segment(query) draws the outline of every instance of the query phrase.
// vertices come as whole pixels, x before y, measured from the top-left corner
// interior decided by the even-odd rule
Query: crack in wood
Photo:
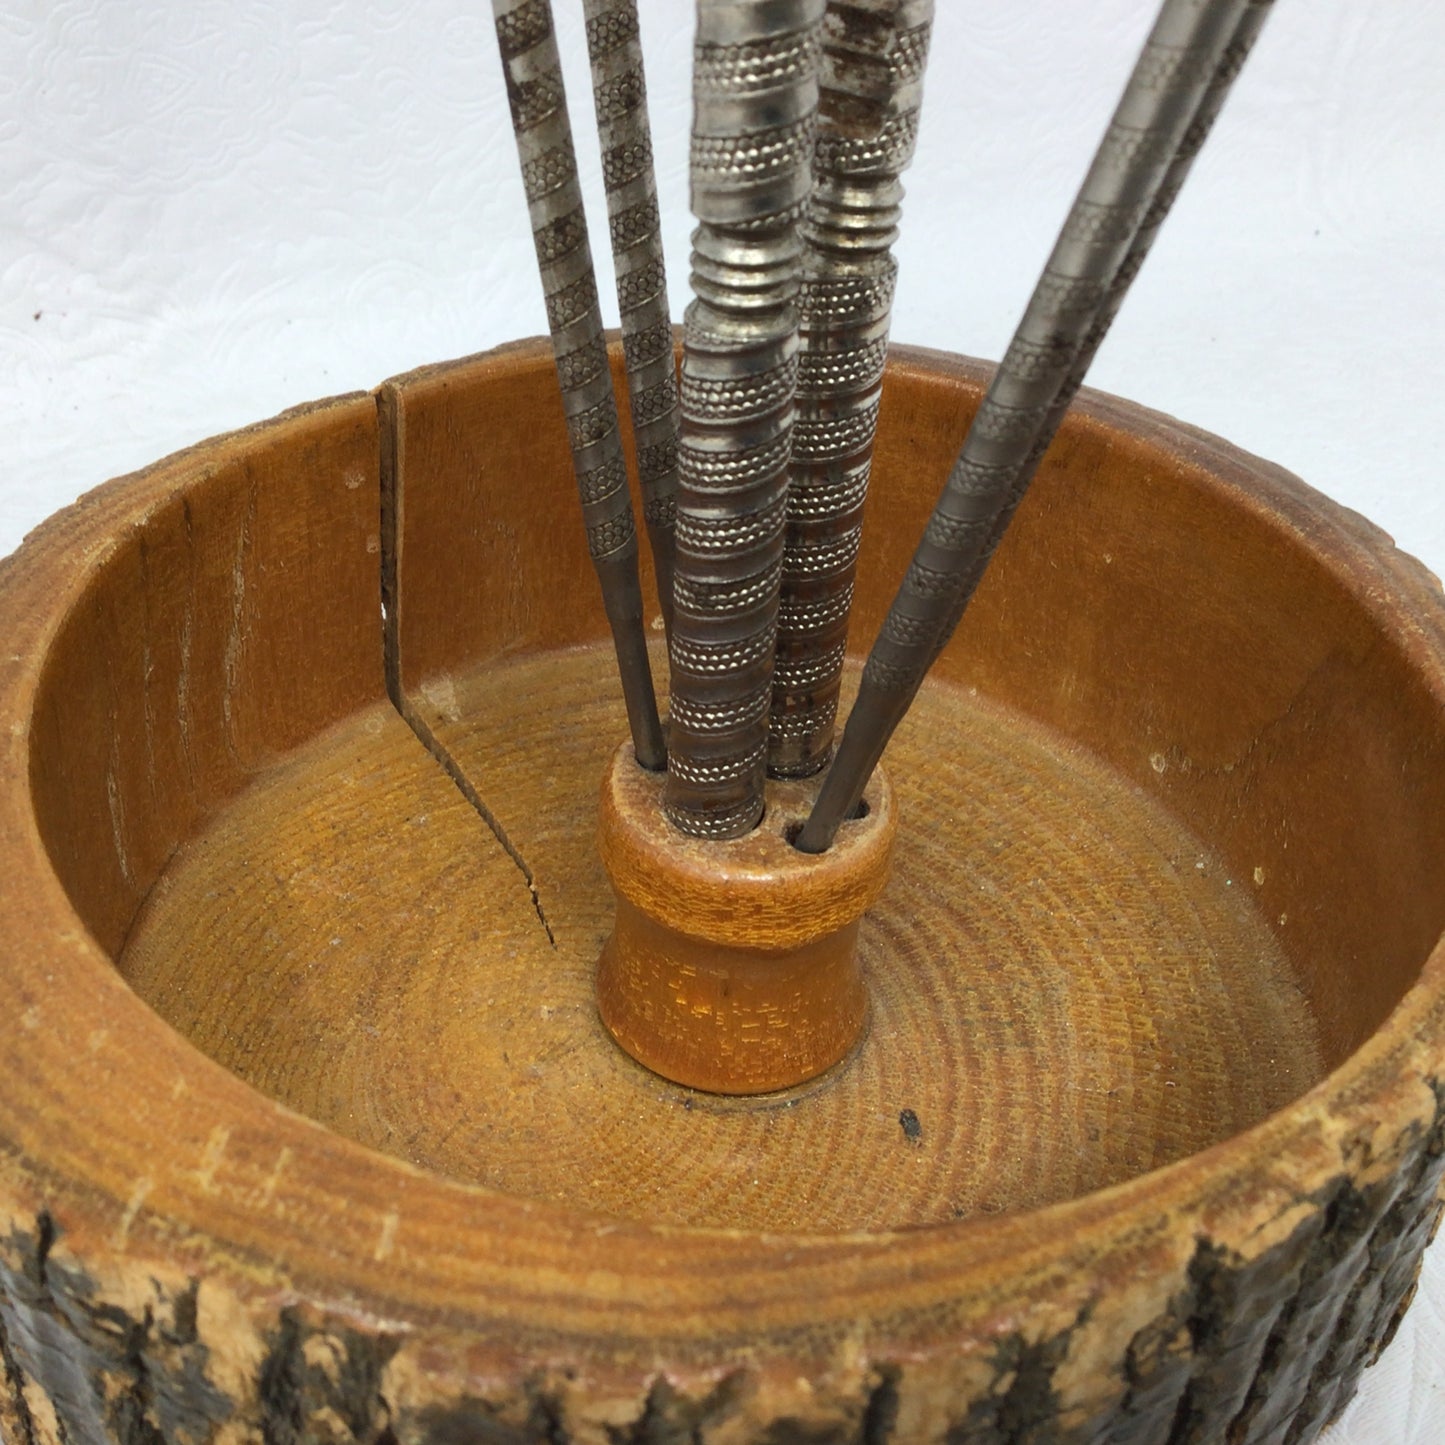
[[[381,619],[385,683],[392,706],[444,772],[519,870],[530,895],[532,906],[552,948],[557,949],[556,939],[545,910],[533,870],[451,752],[412,705],[403,684],[401,652],[401,621],[402,611],[400,550],[404,504],[400,456],[400,426],[394,394],[385,386],[376,393],[379,438]]]
[[[397,709],[400,715],[455,785],[461,795],[487,826],[497,841],[518,868],[530,893],[532,904],[552,948],[556,949],[557,943],[542,903],[541,896],[531,869],[503,826],[487,806],[460,765],[435,735],[429,726],[403,698]]]

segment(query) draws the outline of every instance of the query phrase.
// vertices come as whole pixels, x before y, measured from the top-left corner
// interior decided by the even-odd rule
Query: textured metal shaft
[[[1166,0],[1004,359],[996,372],[865,667],[859,697],[818,801],[797,842],[805,851],[824,851],[851,809],[961,609],[960,596],[977,576],[975,565],[991,544],[1001,512],[1017,501],[1066,407],[1065,388],[1081,381],[1090,336],[1111,306],[1116,312],[1136,268],[1128,260],[1157,202],[1166,197],[1170,172],[1181,155],[1192,161],[1190,130],[1212,104],[1215,114],[1238,67],[1231,46],[1254,5],[1248,0]]]
[[[680,831],[698,837],[737,837],[755,826],[763,810],[767,733],[796,379],[799,222],[808,200],[818,97],[817,80],[823,0],[699,0],[695,57],[691,187],[694,215],[693,290],[685,327],[671,670],[671,750],[663,810]]]
[[[493,0],[494,16],[571,447],[588,546],[598,577],[614,642],[635,753],[643,767],[661,769],[666,757],[648,657],[638,565],[638,547],[593,268],[549,0]]]
[[[636,0],[584,0],[587,39],[608,209],[611,246],[615,267],[630,407],[645,522],[654,561],[660,604],[669,629],[671,625],[679,415],[673,335],[668,299]]]
[[[1114,322],[1131,285],[1143,265],[1252,48],[1272,8],[1274,0],[1249,0],[1244,12],[1179,147],[1102,302],[1035,441],[1013,481],[982,546],[966,567],[945,624],[935,641],[930,663],[943,650],[962,618],[1040,463],[1085,379],[1095,355]]]
[[[803,228],[799,372],[769,732],[769,772],[793,778],[814,773],[826,763],[832,743],[896,276],[893,254],[903,192],[899,177],[913,157],[934,0],[829,0],[824,20],[818,133],[813,156],[813,189]]]

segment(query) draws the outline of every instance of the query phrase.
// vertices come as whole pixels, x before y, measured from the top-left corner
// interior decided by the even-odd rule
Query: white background
[[[249,0],[6,0],[0,19],[0,395],[7,438],[0,470],[0,553],[79,491],[198,439],[308,399],[545,328],[485,0]],[[1383,526],[1438,573],[1445,570],[1445,496],[1437,480],[1445,300],[1445,8],[1428,0],[1284,0],[1092,374],[1090,382],[1198,423],[1282,464]],[[1153,13],[1150,0],[1022,0],[992,5],[943,0],[903,238],[895,338],[994,358],[1002,351]],[[1431,1251],[1422,1297],[1330,1445],[1437,1445],[1445,1436],[1445,1240]],[[682,0],[653,0],[642,5],[674,311],[686,303],[689,8]],[[606,249],[577,0],[556,0],[598,245]]]

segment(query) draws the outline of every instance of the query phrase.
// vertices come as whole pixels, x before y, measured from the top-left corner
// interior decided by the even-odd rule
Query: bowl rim
[[[131,991],[85,929],[54,872],[30,802],[29,713],[50,643],[122,536],[235,447],[302,434],[346,408],[374,408],[373,393],[356,393],[311,404],[191,448],[97,489],[39,526],[0,570],[0,607],[12,633],[0,687],[0,842],[8,876],[0,897],[1,973],[15,1006],[0,1012],[0,1048],[16,1064],[0,1097],[0,1219],[48,1215],[71,1254],[94,1261],[190,1261],[252,1303],[287,1296],[333,1312],[464,1339],[506,1358],[558,1341],[673,1342],[684,1354],[744,1340],[764,1354],[795,1349],[799,1331],[868,1323],[884,1336],[925,1351],[958,1341],[959,1314],[939,1322],[940,1301],[991,1327],[1046,1299],[1065,1312],[1106,1280],[1175,1271],[1201,1238],[1246,1254],[1280,1238],[1364,1149],[1380,1170],[1445,1109],[1445,946],[1436,944],[1407,993],[1361,1047],[1290,1105],[1210,1148],[1102,1190],[1020,1213],[865,1234],[785,1234],[628,1221],[447,1179],[345,1138],[265,1097],[195,1048]],[[1120,399],[1083,392],[1068,426],[1127,430],[1137,443],[1187,464],[1180,484],[1208,488],[1278,529],[1342,580],[1427,686],[1445,730],[1445,616],[1439,583],[1380,530],[1286,472],[1202,431]],[[976,386],[988,368],[944,353],[894,347],[895,375],[944,373]],[[425,372],[456,374],[532,360],[546,343],[526,340]],[[191,1171],[153,1167],[151,1143],[156,1129],[199,1145]],[[204,1165],[219,1138],[225,1168]]]

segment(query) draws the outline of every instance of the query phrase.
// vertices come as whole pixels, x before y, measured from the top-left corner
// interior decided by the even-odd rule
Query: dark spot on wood
[[[305,1364],[301,1351],[300,1328],[293,1311],[283,1311],[278,1331],[262,1364],[258,1380],[258,1402],[261,1411],[264,1445],[297,1445],[301,1432]]]
[[[856,1430],[841,1422],[829,1420],[817,1422],[791,1417],[782,1417],[775,1420],[757,1437],[760,1445],[853,1445],[857,1438]]]
[[[699,1438],[702,1403],[680,1394],[665,1376],[658,1375],[649,1388],[642,1413],[629,1427],[609,1427],[608,1434],[614,1445],[691,1445]]]
[[[1069,1327],[1052,1336],[1032,1341],[1016,1331],[999,1338],[993,1362],[994,1382],[988,1394],[973,1403],[965,1417],[951,1426],[944,1437],[948,1445],[1047,1445],[1076,1437],[1062,1435],[1059,1427],[1060,1397],[1053,1384],[1054,1376],[1066,1357],[1075,1331],[1087,1321],[1090,1310],[1086,1307]],[[1090,1431],[1080,1438],[1095,1438]]]
[[[213,1384],[208,1375],[209,1349],[196,1337],[193,1288],[183,1292],[180,1304],[153,1281],[154,1299],[138,1317],[105,1296],[100,1286],[72,1260],[53,1254],[62,1233],[48,1212],[38,1214],[33,1233],[18,1230],[0,1245],[6,1263],[0,1263],[0,1355],[5,1355],[5,1376],[26,1408],[23,1417],[13,1404],[8,1416],[23,1442],[30,1409],[22,1391],[28,1387],[42,1393],[54,1409],[61,1441],[117,1440],[124,1445],[159,1445],[207,1439],[234,1413],[234,1403]],[[157,1321],[180,1318],[181,1330],[157,1328]]]
[[[430,1406],[418,1413],[416,1438],[424,1445],[535,1445],[536,1437],[527,1430],[499,1419],[497,1409],[485,1401],[468,1398],[451,1407]]]
[[[876,1367],[877,1379],[871,1390],[864,1408],[862,1427],[862,1445],[886,1445],[896,1425],[900,1403],[898,1384],[902,1372],[897,1365],[885,1364]]]
[[[27,1261],[27,1273],[31,1275],[38,1290],[45,1294],[50,1293],[47,1275],[49,1256],[58,1237],[58,1230],[52,1217],[47,1210],[43,1210],[37,1215],[35,1245]]]
[[[898,1118],[899,1123],[906,1138],[913,1143],[922,1138],[922,1126],[917,1114],[910,1108],[905,1108],[900,1111]]]
[[[372,1442],[382,1430],[390,1428],[390,1411],[380,1393],[381,1376],[399,1341],[389,1335],[365,1335],[349,1329],[313,1327],[303,1323],[294,1310],[283,1310],[259,1373],[257,1389],[265,1445],[301,1445],[312,1438],[311,1420],[325,1410],[340,1418],[354,1439]],[[325,1364],[308,1361],[306,1343],[320,1337],[330,1348],[316,1354]]]
[[[172,1326],[165,1336],[170,1343],[181,1346],[194,1345],[198,1340],[197,1325],[198,1299],[200,1283],[199,1278],[192,1278],[187,1289],[174,1299]]]
[[[613,1445],[690,1445],[694,1432],[679,1419],[677,1392],[666,1377],[658,1375],[648,1390],[642,1413],[629,1427],[608,1427],[608,1436]]]
[[[546,1442],[546,1445],[570,1445],[570,1438],[566,1430],[560,1398],[553,1392],[539,1384],[528,1384],[527,1392],[531,1400],[531,1408],[527,1427],[529,1439]]]
[[[710,1434],[734,1412],[747,1395],[746,1375],[741,1370],[728,1375],[706,1394],[699,1397],[680,1392],[666,1375],[658,1375],[651,1381],[640,1415],[629,1424],[605,1426],[610,1445],[695,1445]]]
[[[0,1367],[3,1371],[4,1392],[0,1394],[0,1437],[9,1440],[13,1435],[16,1445],[37,1445],[35,1426],[24,1392],[24,1379],[10,1344],[3,1312],[0,1312]]]

